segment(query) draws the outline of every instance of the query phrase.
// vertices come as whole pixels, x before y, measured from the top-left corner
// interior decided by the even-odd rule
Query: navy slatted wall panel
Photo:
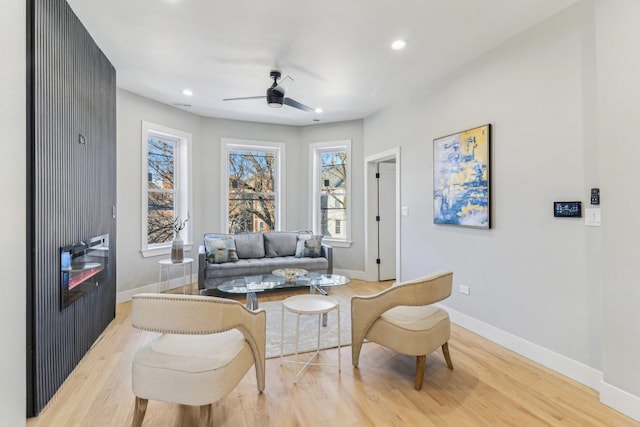
[[[33,0],[29,5],[33,41],[30,109],[33,135],[30,148],[33,186],[31,191],[32,221],[31,244],[33,248],[28,314],[32,325],[30,343],[33,355],[28,363],[30,383],[28,387],[29,416],[36,415],[47,403],[115,315],[116,237],[116,221],[111,214],[116,202],[116,129],[115,70],[64,0]],[[110,237],[109,280],[63,310],[60,309],[59,247],[107,233]],[[80,133],[86,138],[86,144],[79,144]]]

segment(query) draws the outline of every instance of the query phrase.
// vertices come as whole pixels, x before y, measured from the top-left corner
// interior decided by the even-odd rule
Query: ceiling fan
[[[269,107],[276,108],[280,108],[283,104],[308,112],[313,112],[313,109],[291,98],[285,96],[285,91],[284,82],[287,81],[293,82],[293,79],[289,76],[285,77],[279,85],[278,81],[281,77],[281,72],[273,69],[270,73],[270,78],[273,79],[273,84],[266,91],[266,96],[254,96],[250,97],[228,98],[222,100],[224,101],[229,101],[253,99],[266,99]]]

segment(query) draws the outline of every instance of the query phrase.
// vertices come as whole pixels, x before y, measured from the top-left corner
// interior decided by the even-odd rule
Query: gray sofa
[[[332,259],[332,248],[321,243],[321,237],[313,235],[309,232],[282,232],[246,233],[232,235],[226,234],[210,233],[204,234],[204,244],[199,247],[198,280],[198,286],[201,294],[208,295],[216,295],[218,286],[228,281],[243,278],[247,276],[271,274],[273,270],[284,268],[300,268],[312,272],[331,274],[333,266]]]

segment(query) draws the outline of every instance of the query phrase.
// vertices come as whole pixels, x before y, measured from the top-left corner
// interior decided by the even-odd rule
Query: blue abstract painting
[[[491,124],[486,125],[443,137],[434,140],[434,223],[490,229],[490,152]]]

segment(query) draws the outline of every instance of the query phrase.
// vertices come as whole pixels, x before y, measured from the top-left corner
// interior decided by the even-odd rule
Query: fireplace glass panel
[[[72,245],[61,247],[60,252],[60,264],[61,268],[60,272],[61,282],[61,310],[65,308],[89,292],[107,281],[108,275],[108,271],[107,267],[109,254],[109,236],[106,234],[91,238],[88,243],[82,242]]]

